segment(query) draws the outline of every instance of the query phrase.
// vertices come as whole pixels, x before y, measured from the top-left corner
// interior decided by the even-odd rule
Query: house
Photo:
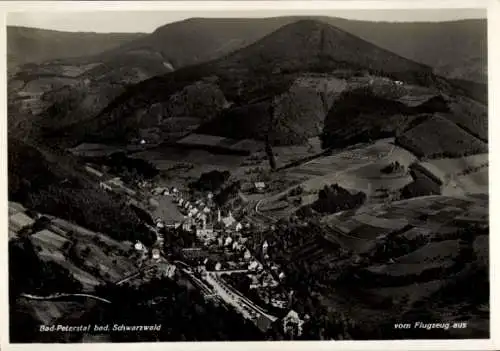
[[[287,334],[293,337],[296,337],[301,335],[304,322],[299,316],[297,312],[293,310],[290,310],[288,314],[283,318],[283,331]]]
[[[104,182],[100,182],[100,184],[99,185],[101,189],[108,191],[112,191],[112,187],[106,183]]]
[[[157,187],[152,190],[152,194],[154,195],[158,195],[163,193],[168,190],[165,190],[167,189],[161,187]]]
[[[226,228],[232,226],[236,221],[232,215],[231,211],[229,211],[228,216],[223,218],[222,217],[222,221],[224,225]]]
[[[218,237],[218,244],[219,246],[223,246],[224,244],[224,240],[222,236]]]
[[[134,248],[138,251],[142,251],[144,249],[144,245],[139,241],[137,241],[134,246]]]
[[[208,200],[211,200],[213,197],[213,193],[212,192],[208,192],[207,197]]]
[[[156,227],[159,229],[161,229],[165,228],[165,226],[164,222],[160,220],[161,221],[157,221],[156,223]]]
[[[267,252],[267,248],[268,250],[269,245],[267,241],[264,241],[262,245],[262,251],[265,255]]]
[[[165,268],[164,272],[165,276],[171,279],[174,277],[176,270],[176,266],[174,265],[168,264]]]
[[[152,249],[152,258],[155,259],[159,259],[160,257],[160,250],[156,248]]]
[[[184,203],[184,199],[182,198],[180,198],[178,202],[179,206],[182,206]]]
[[[282,309],[286,308],[287,304],[287,301],[282,299],[272,298],[271,299],[271,305],[274,307]]]
[[[249,264],[248,269],[248,270],[252,271],[256,271],[259,265],[260,264],[256,261],[253,261]]]
[[[207,218],[206,214],[202,213],[200,213],[199,220],[203,223],[204,227],[206,224]]]
[[[18,232],[24,229],[26,229],[32,226],[35,222],[34,220],[23,212],[18,212],[9,217],[9,229],[13,231]]]
[[[228,238],[227,236],[224,242],[224,246],[226,246],[226,247],[230,245],[232,245],[230,244],[234,241],[233,240],[229,235]]]
[[[214,237],[214,233],[213,228],[198,228],[197,227],[196,232],[197,237],[201,238],[210,239]]]
[[[218,261],[215,265],[215,269],[216,271],[220,271],[222,267],[221,263],[219,262]]]
[[[280,272],[278,276],[279,279],[282,280],[286,277],[285,276],[284,272]]]
[[[249,250],[247,249],[244,254],[244,259],[246,260],[250,260],[251,256],[251,254]]]
[[[266,186],[267,185],[263,182],[255,182],[254,185],[256,191],[259,192],[263,192],[265,190]]]
[[[206,205],[203,209],[203,212],[206,213],[210,213],[211,212],[210,207],[209,209]]]
[[[186,231],[191,231],[192,229],[193,224],[194,226],[194,220],[193,222],[192,218],[188,218],[187,220],[183,222],[182,227],[182,229]]]
[[[239,230],[243,229],[243,225],[239,222],[237,222],[235,228],[236,231],[241,231]]]

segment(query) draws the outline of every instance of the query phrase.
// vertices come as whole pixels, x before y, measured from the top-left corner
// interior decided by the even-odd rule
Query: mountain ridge
[[[7,49],[9,68],[28,63],[41,63],[47,61],[96,54],[120,45],[132,39],[147,35],[143,33],[107,33],[85,32],[81,31],[77,32],[71,32],[20,26],[7,26]]]
[[[268,35],[256,43],[216,60],[184,68],[162,76],[158,76],[132,86],[110,104],[97,116],[93,119],[97,124],[92,129],[101,131],[105,125],[110,126],[114,121],[131,131],[135,122],[130,125],[125,121],[141,120],[134,112],[149,105],[167,103],[171,95],[189,85],[206,77],[213,76],[227,101],[234,102],[238,105],[245,105],[257,98],[264,99],[279,95],[287,91],[294,80],[302,72],[326,72],[346,68],[354,72],[364,72],[431,84],[435,78],[430,67],[413,62],[382,49],[325,23],[313,20],[304,20],[287,25]],[[83,127],[79,124],[72,129],[80,129]],[[163,118],[177,117],[169,115]]]

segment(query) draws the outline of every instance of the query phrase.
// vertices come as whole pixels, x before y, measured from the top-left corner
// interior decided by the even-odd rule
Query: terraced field
[[[44,260],[55,262],[69,270],[77,280],[81,282],[85,290],[90,290],[104,281],[114,282],[136,270],[135,261],[129,258],[126,252],[132,248],[131,243],[119,242],[108,237],[85,229],[60,219],[54,219],[48,229],[36,233],[30,237],[34,245],[40,248],[38,254]],[[81,261],[75,261],[69,251],[72,246],[78,257],[86,257]],[[88,254],[82,254],[85,250]]]
[[[484,224],[488,224],[488,202],[483,200],[468,198],[461,199],[443,196],[430,196],[395,202],[388,205],[370,205],[364,206],[357,210],[349,211],[349,214],[339,213],[323,217],[321,221],[333,229],[329,236],[328,240],[342,243],[347,249],[362,252],[370,249],[373,241],[378,237],[400,230],[408,225],[414,227],[399,235],[409,238],[422,234],[438,238],[457,231],[462,225],[455,223],[455,219],[464,217],[465,222],[468,218],[472,221],[476,218],[482,218]],[[471,213],[477,213],[473,217],[467,217]]]

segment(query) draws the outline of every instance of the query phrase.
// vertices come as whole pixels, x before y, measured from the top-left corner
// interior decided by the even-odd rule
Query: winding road
[[[81,297],[88,298],[96,300],[110,304],[112,302],[108,300],[94,295],[82,293],[60,293],[44,296],[23,293],[19,295],[21,296],[28,299],[35,300],[55,300],[67,298],[77,297]]]

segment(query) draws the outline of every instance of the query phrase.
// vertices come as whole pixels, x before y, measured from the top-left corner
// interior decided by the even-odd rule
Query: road
[[[36,300],[56,300],[68,297],[82,297],[89,298],[103,302],[107,303],[111,303],[112,302],[108,300],[94,295],[82,293],[58,293],[50,295],[44,296],[23,293],[19,295],[21,296],[29,299]]]
[[[207,282],[213,287],[225,302],[233,306],[243,315],[247,318],[252,319],[256,318],[256,316],[261,316],[267,318],[272,322],[277,321],[277,317],[271,315],[267,313],[267,312],[244,296],[239,292],[235,289],[224,282],[218,275],[213,272],[208,272],[206,278]],[[254,317],[250,311],[254,311],[252,312],[256,315]]]
[[[115,281],[115,285],[120,285],[138,276],[142,273],[150,271],[155,269],[157,265],[151,264],[141,268],[139,271],[129,275],[116,282]]]

